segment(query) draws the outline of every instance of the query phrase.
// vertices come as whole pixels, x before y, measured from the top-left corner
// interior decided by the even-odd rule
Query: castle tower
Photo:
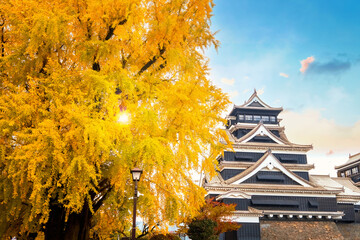
[[[207,197],[230,204],[236,204],[236,210],[233,215],[233,220],[242,226],[238,231],[221,234],[221,239],[227,240],[240,239],[260,239],[261,225],[265,222],[287,222],[291,221],[310,222],[324,222],[342,220],[345,215],[343,208],[339,207],[338,200],[344,192],[343,186],[334,179],[327,176],[309,176],[309,170],[313,169],[315,165],[307,163],[307,152],[312,149],[312,145],[305,145],[293,143],[286,138],[285,129],[280,124],[279,114],[284,109],[271,107],[262,101],[255,90],[249,99],[242,105],[235,105],[227,118],[228,123],[225,130],[232,145],[218,158],[219,164],[219,171],[217,176],[212,179],[205,178],[202,185],[208,192]],[[351,206],[353,211],[355,202],[360,202],[360,190],[357,194],[355,190],[352,194],[356,199],[352,198]]]

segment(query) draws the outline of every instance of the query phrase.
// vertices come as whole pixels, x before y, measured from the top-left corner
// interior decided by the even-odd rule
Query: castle
[[[242,224],[237,231],[221,233],[220,240],[251,239],[307,239],[306,235],[315,237],[311,239],[344,239],[348,231],[348,227],[360,222],[360,190],[352,180],[359,181],[360,177],[358,165],[360,165],[360,154],[350,159],[347,164],[338,166],[338,177],[334,178],[327,175],[310,175],[309,170],[313,169],[315,165],[307,163],[307,152],[312,149],[312,145],[305,145],[293,143],[288,139],[278,117],[283,109],[269,106],[261,100],[255,90],[251,97],[242,105],[235,105],[227,118],[228,123],[225,130],[232,145],[222,155],[218,157],[219,169],[218,175],[212,179],[205,177],[201,182],[207,193],[207,197],[229,204],[236,204],[236,210],[233,215],[233,221]],[[312,230],[317,232],[307,232]]]

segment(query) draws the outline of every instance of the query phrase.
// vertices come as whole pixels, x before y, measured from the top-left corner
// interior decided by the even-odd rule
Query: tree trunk
[[[90,231],[92,214],[91,213],[89,207],[87,203],[85,203],[83,208],[80,213],[71,213],[68,218],[67,222],[65,222],[65,210],[62,206],[56,205],[52,205],[49,220],[46,225],[45,232],[44,230],[45,236],[45,240],[88,240]]]
[[[62,205],[54,204],[49,204],[51,205],[50,210],[49,219],[47,223],[46,224],[44,232],[45,238],[45,240],[60,240],[64,239],[64,233],[63,235],[65,220],[65,210]]]
[[[70,214],[69,218],[66,224],[66,228],[64,234],[64,240],[88,240],[89,238],[91,223],[91,219],[92,215],[88,205],[86,202],[81,212],[79,213],[74,213]]]

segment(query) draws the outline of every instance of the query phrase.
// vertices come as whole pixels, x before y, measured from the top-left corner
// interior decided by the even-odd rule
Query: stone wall
[[[340,232],[343,236],[345,240],[360,240],[360,224],[358,223],[337,223],[336,225]]]
[[[328,240],[343,240],[348,238],[344,238],[334,222],[320,222],[314,221],[310,222],[300,221],[267,221],[265,220],[260,222],[261,240]]]

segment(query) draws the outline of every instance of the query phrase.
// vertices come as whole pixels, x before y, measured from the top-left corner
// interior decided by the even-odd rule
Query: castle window
[[[271,122],[275,122],[276,120],[275,116],[270,116],[270,120]]]
[[[262,116],[262,120],[265,122],[269,121],[269,116]]]
[[[285,180],[284,176],[274,175],[258,175],[256,176],[257,180],[262,181],[279,182],[284,182]]]
[[[252,115],[245,115],[245,120],[250,121],[252,121],[253,120]]]
[[[261,117],[262,116],[254,115],[254,121],[260,121]]]
[[[351,174],[351,170],[349,169],[350,170],[346,170],[345,173],[346,176],[350,176]]]
[[[239,120],[242,121],[244,120],[244,115],[239,115]]]
[[[356,168],[352,168],[352,174],[357,174],[358,172],[358,167],[354,167]]]
[[[317,208],[319,205],[318,201],[314,200],[308,200],[308,203],[309,207],[313,208]]]

